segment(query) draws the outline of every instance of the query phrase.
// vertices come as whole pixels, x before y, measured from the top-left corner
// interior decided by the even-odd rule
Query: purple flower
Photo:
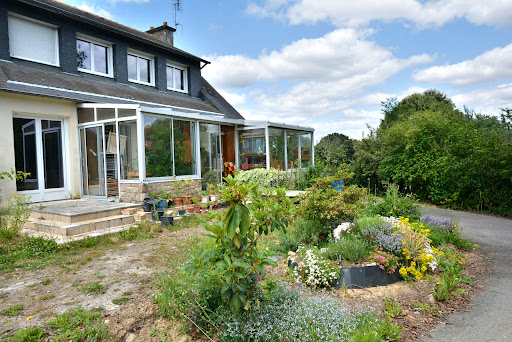
[[[421,219],[419,220],[425,223],[428,223],[436,225],[439,229],[444,230],[448,230],[452,231],[456,228],[456,224],[454,223],[449,219],[442,217],[432,217],[427,216],[419,218]]]

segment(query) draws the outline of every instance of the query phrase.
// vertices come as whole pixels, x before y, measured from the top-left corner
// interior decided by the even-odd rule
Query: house
[[[81,197],[116,198],[128,202],[140,202],[149,192],[174,189],[175,182],[182,182],[182,192],[197,192],[208,183],[220,182],[224,162],[230,162],[242,169],[275,167],[286,170],[307,166],[313,159],[313,129],[288,125],[245,120],[201,75],[201,70],[209,65],[208,61],[173,46],[173,28],[164,23],[145,33],[53,0],[2,0],[0,7],[0,147],[0,171],[16,170],[31,173],[25,181],[0,180],[0,199],[4,204],[9,193],[27,194],[35,202]]]

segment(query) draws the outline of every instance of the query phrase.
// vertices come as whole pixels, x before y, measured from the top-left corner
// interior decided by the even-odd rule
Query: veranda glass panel
[[[301,166],[302,168],[311,166],[312,150],[312,134],[309,132],[301,132],[303,133],[299,136],[299,140],[301,148]]]
[[[206,190],[207,184],[211,184],[215,185],[219,183],[221,179],[220,176],[222,170],[219,139],[220,139],[220,126],[215,124],[199,123],[200,135],[200,145],[201,167],[202,186],[203,190]]]
[[[195,126],[194,122],[173,119],[174,148],[174,156],[175,176],[193,175],[196,174],[195,161]]]
[[[284,130],[276,128],[269,128],[269,142],[270,156],[271,160],[270,163],[270,167],[275,169],[284,170],[285,166],[285,157]]]
[[[119,122],[119,148],[121,168],[121,179],[126,180],[139,180],[138,157],[137,130],[136,121],[126,121],[124,122]]]
[[[240,164],[242,170],[249,170],[255,168],[266,168],[266,152],[265,133],[265,129],[254,129],[250,130],[245,130],[239,131],[239,142]]]
[[[288,169],[294,169],[298,167],[300,162],[299,155],[299,136],[300,132],[293,130],[287,129],[287,153],[288,165]]]
[[[167,118],[162,118],[144,115],[144,120],[145,157],[146,177],[167,177],[173,176],[172,167],[173,166],[172,159],[171,134],[171,119]]]

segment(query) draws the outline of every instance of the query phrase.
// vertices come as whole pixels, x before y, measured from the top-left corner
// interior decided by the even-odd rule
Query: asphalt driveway
[[[484,280],[485,289],[474,297],[468,312],[460,312],[448,319],[448,324],[439,324],[432,333],[430,338],[425,338],[424,342],[439,341],[462,341],[466,342],[476,341],[480,342],[489,341],[512,341],[512,220],[479,214],[440,209],[432,207],[423,207],[423,215],[450,218],[457,220],[462,228],[463,236],[472,242],[478,244],[483,252],[492,259],[490,267],[494,272]]]

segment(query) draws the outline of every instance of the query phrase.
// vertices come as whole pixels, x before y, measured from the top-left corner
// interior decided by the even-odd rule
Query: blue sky
[[[312,126],[316,129],[316,140],[329,133],[340,132],[358,140],[368,132],[367,125],[376,127],[382,118],[380,102],[392,97],[400,98],[432,87],[444,92],[460,107],[464,105],[479,112],[497,115],[503,107],[512,107],[512,44],[511,39],[512,1],[494,0],[274,0],[247,0],[213,1],[181,0],[183,10],[176,18],[181,25],[175,35],[176,46],[213,62],[202,70],[204,77],[215,87],[248,119]],[[164,23],[174,24],[173,0],[60,0],[69,4],[99,14],[141,31]]]

